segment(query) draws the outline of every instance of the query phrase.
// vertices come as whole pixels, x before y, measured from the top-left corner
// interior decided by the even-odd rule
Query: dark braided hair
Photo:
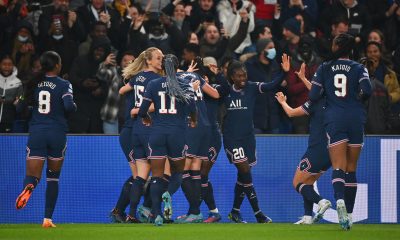
[[[227,71],[227,78],[229,83],[233,85],[232,77],[234,74],[238,69],[242,69],[246,71],[246,68],[243,62],[237,60],[233,60],[229,65]]]
[[[338,48],[336,51],[332,52],[330,58],[329,56],[328,60],[336,60],[343,57],[351,57],[353,50],[355,46],[355,40],[354,36],[351,35],[346,33],[342,33],[335,37],[333,41],[333,45],[334,43]]]

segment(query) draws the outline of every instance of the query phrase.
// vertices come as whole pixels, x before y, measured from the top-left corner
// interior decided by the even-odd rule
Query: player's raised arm
[[[288,73],[290,69],[290,57],[286,54],[284,53],[282,57],[282,64],[281,62],[282,71],[278,71],[273,73],[272,76],[272,81],[267,83],[263,82],[264,83],[260,83],[260,88],[262,93],[263,92],[270,91],[277,88],[283,81],[285,79],[286,73]]]
[[[279,93],[276,93],[275,97],[282,107],[287,115],[290,117],[298,117],[303,116],[308,114],[301,108],[303,107],[298,107],[294,109],[289,106],[286,101],[287,99],[285,95],[281,92],[277,92]]]
[[[313,102],[317,101],[318,100],[322,97],[323,91],[324,91],[322,82],[323,82],[322,74],[323,72],[323,64],[321,64],[314,75],[311,83],[312,85],[309,95],[309,99]]]
[[[65,110],[68,112],[73,112],[77,110],[77,106],[73,100],[73,94],[72,85],[70,84],[68,84],[67,89],[63,95],[62,97],[64,105]]]
[[[130,91],[132,91],[134,89],[133,84],[133,83],[134,82],[130,81],[122,87],[120,88],[119,93],[121,95],[123,95]]]
[[[311,90],[311,86],[312,86],[311,82],[305,77],[305,70],[306,64],[303,62],[301,65],[301,66],[298,72],[295,72],[295,73],[298,77],[304,84],[309,91]]]

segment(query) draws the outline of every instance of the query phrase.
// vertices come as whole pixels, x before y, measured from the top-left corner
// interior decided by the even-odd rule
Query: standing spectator
[[[304,17],[306,22],[308,22],[313,25],[310,28],[315,29],[314,23],[316,23],[318,18],[318,10],[317,1],[315,0],[281,0],[280,2],[282,11],[281,14],[280,20],[283,22],[298,15],[300,15]]]
[[[368,42],[366,49],[366,56],[372,59],[373,63],[370,74],[372,75],[385,85],[389,93],[390,99],[391,104],[398,103],[400,100],[400,88],[398,80],[396,74],[385,61],[382,57],[382,45],[376,42]]]
[[[283,23],[283,31],[282,33],[284,38],[281,42],[280,45],[282,52],[286,53],[291,57],[293,57],[298,47],[299,41],[300,41],[301,31],[301,22],[299,21],[295,18],[290,18]]]
[[[275,59],[276,57],[276,51],[274,42],[270,39],[259,39],[257,42],[257,54],[249,59],[245,63],[249,82],[255,82],[270,83],[274,81],[283,74],[279,65]],[[253,115],[254,123],[254,130],[256,134],[262,134],[271,133],[275,134],[279,133],[279,125],[281,121],[280,116],[280,107],[275,98],[275,92],[271,91],[264,94],[260,94],[256,96]]]
[[[186,17],[186,9],[185,11],[186,6],[185,3],[180,0],[175,0],[162,9],[162,13],[164,13],[172,17],[172,21],[183,34],[185,36],[189,35],[188,34],[191,30],[190,22],[189,21]]]
[[[69,0],[53,0],[53,5],[45,9],[39,19],[39,50],[42,51],[49,50],[45,48],[52,38],[57,41],[59,41],[63,39],[67,39],[67,41],[72,41],[76,44],[79,44],[79,42],[85,40],[86,34],[84,27],[77,17],[77,12],[69,10]],[[65,64],[65,60],[61,55],[63,64]]]
[[[242,15],[246,14],[249,21],[249,24],[246,37],[243,41],[235,51],[236,54],[242,54],[244,48],[251,45],[250,33],[254,30],[255,25],[254,20],[254,14],[256,9],[252,3],[246,0],[223,0],[218,3],[217,10],[219,14],[219,19],[223,27],[225,32],[231,37],[235,35],[239,29],[239,26],[242,19]]]
[[[215,7],[215,3],[214,0],[198,0],[193,3],[193,6],[190,12],[189,19],[191,25],[191,29],[198,34],[199,38],[203,35],[200,30],[206,31],[205,30],[207,26],[204,25],[205,22],[213,22],[216,26],[220,27],[220,24],[218,18],[218,14]]]
[[[331,26],[330,33],[325,35],[318,38],[317,39],[317,51],[319,56],[324,60],[325,60],[330,56],[332,43],[334,38],[340,34],[345,33],[347,33],[349,28],[349,23],[346,17],[339,17],[338,18],[333,20]]]
[[[251,1],[255,6],[256,10],[255,15],[255,24],[258,25],[265,25],[269,27],[271,27],[272,26],[275,14],[276,5],[278,4],[278,0],[251,0]]]
[[[4,1],[0,1],[0,54],[4,54],[9,53],[9,48],[12,44],[11,43],[13,36],[13,31],[15,27],[15,23],[17,23],[21,16],[22,8],[22,4],[18,1],[7,1],[9,2],[2,0]]]
[[[221,35],[218,29],[215,25],[209,25],[206,29],[204,36],[200,43],[200,56],[204,57],[209,56],[214,57],[217,61],[221,60],[225,56],[232,56],[235,50],[242,42],[245,38],[247,34],[247,30],[249,25],[249,21],[248,17],[245,11],[242,16],[242,20],[239,26],[239,30],[237,31],[236,35],[231,38],[225,35],[221,37]]]
[[[105,23],[108,29],[107,34],[113,46],[118,46],[118,36],[120,25],[120,16],[118,12],[114,9],[112,9],[105,4],[104,0],[91,0],[89,3],[77,9],[78,19],[83,23],[85,31],[85,36],[89,33],[93,25],[98,21]]]
[[[32,24],[24,20],[22,20],[17,23],[16,34],[13,40],[13,44],[11,50],[11,54],[13,61],[15,65],[19,71],[26,71],[30,69],[31,59],[35,53],[35,49],[32,32]]]
[[[272,36],[271,28],[266,25],[262,24],[260,25],[256,25],[256,26],[253,32],[250,34],[252,43],[251,45],[245,48],[243,53],[256,53],[256,42],[260,39],[273,39],[273,34]]]
[[[89,34],[84,42],[80,44],[78,50],[78,54],[79,56],[86,55],[89,53],[90,47],[92,44],[93,39],[97,38],[101,36],[107,36],[107,25],[103,22],[99,21],[93,25],[92,24],[91,29]]]
[[[303,68],[306,79],[311,79],[321,62],[321,59],[317,55],[314,50],[314,46],[313,39],[309,36],[306,35],[301,38],[299,43],[299,47],[297,51],[295,56],[293,56],[291,63],[291,68],[288,73],[287,82],[287,90],[289,99],[289,103],[294,109],[304,104],[308,99],[308,95],[309,91],[302,81],[297,75],[296,73],[300,71],[300,68]],[[293,129],[293,133],[298,134],[304,134],[308,133],[309,129],[309,119],[308,115],[291,118]]]
[[[70,131],[73,133],[103,133],[103,126],[100,114],[100,111],[106,97],[107,91],[107,83],[97,78],[96,76],[100,63],[103,62],[110,53],[111,46],[110,41],[107,37],[103,36],[93,39],[91,49],[87,55],[77,57],[72,66],[69,74],[70,80],[74,87],[75,91],[75,100],[79,110],[71,115],[69,121]]]
[[[15,106],[18,98],[22,95],[23,91],[23,87],[21,81],[17,77],[17,69],[14,65],[12,59],[8,54],[0,59],[0,133],[11,133],[13,124],[16,114],[16,110]]]

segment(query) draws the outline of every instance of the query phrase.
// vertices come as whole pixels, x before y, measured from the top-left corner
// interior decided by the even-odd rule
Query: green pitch
[[[13,239],[30,240],[73,240],[77,239],[88,240],[149,240],[153,239],[168,240],[210,240],[214,239],[233,240],[254,240],[258,239],[269,240],[275,239],[280,240],[296,240],[300,239],[309,240],[316,239],[320,240],[341,239],[374,240],[383,239],[387,240],[396,239],[400,239],[400,225],[396,224],[382,224],[378,225],[368,224],[356,224],[351,231],[346,232],[341,230],[337,224],[323,224],[307,226],[288,224],[207,224],[177,225],[171,224],[160,227],[156,227],[148,224],[132,225],[122,224],[58,224],[56,229],[43,229],[39,224],[12,224],[0,225],[0,239],[15,240]]]

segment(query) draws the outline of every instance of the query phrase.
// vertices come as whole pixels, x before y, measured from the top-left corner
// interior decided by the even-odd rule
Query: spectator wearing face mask
[[[31,61],[32,58],[35,53],[35,48],[33,36],[33,28],[30,22],[24,20],[20,20],[17,24],[15,37],[14,35],[11,51],[11,56],[15,65],[19,71],[26,71],[30,69]]]
[[[246,61],[245,65],[247,69],[248,80],[254,82],[271,82],[283,74],[280,66],[276,60],[276,51],[274,42],[270,39],[259,39],[256,44],[257,54]],[[256,134],[265,134],[270,133],[275,134],[279,133],[281,118],[280,107],[274,96],[276,92],[269,92],[264,94],[260,94],[256,97],[256,101],[254,111],[254,129]]]
[[[304,70],[306,80],[307,79],[312,79],[313,76],[321,62],[321,60],[315,52],[315,46],[312,38],[308,36],[303,36],[300,40],[298,49],[292,59],[291,63],[291,67],[288,73],[287,80],[287,89],[289,105],[295,108],[300,106],[304,104],[308,99],[308,94],[309,92],[305,85],[301,79],[296,73],[300,70],[301,66]],[[302,116],[302,117],[291,118],[292,124],[292,132],[296,134],[304,134],[308,133],[309,127],[309,120],[308,116]]]

